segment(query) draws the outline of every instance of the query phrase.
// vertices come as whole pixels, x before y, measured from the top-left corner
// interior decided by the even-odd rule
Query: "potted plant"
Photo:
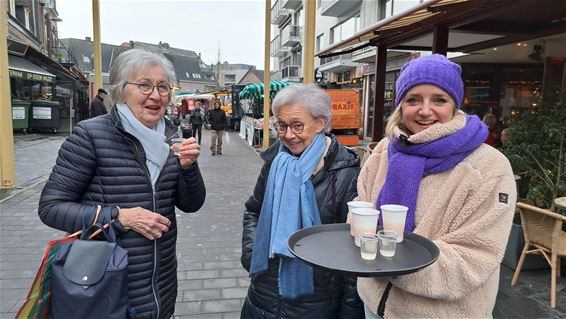
[[[511,137],[510,141],[501,146],[501,150],[510,161],[515,173],[520,176],[524,189],[520,190],[526,201],[538,207],[554,210],[553,200],[558,197],[566,195],[566,90],[559,98],[549,99],[539,108],[533,108],[516,116],[510,120],[509,131]],[[520,221],[520,217],[517,215],[514,221],[503,263],[514,270],[524,244],[523,230]],[[539,256],[528,255],[523,266],[525,270],[539,268],[547,266],[545,261]]]

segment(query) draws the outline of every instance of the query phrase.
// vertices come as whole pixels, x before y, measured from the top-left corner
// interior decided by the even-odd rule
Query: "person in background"
[[[196,101],[195,103],[195,107],[192,111],[191,109],[190,117],[190,121],[192,128],[192,136],[196,138],[198,133],[198,143],[202,145],[201,143],[202,135],[202,127],[204,123],[204,113],[201,107],[202,105],[201,101]]]
[[[404,230],[429,238],[438,246],[440,253],[437,261],[415,273],[388,278],[358,278],[358,292],[365,305],[367,318],[491,318],[498,290],[500,268],[512,223],[517,195],[513,173],[506,157],[494,148],[484,144],[489,130],[477,116],[471,116],[459,110],[464,98],[464,86],[461,76],[461,67],[441,55],[436,54],[415,59],[403,66],[396,84],[395,109],[386,126],[386,137],[380,141],[362,168],[357,184],[358,200],[374,202],[377,208],[385,204],[399,204],[409,207]]]
[[[484,124],[488,127],[488,135],[484,143],[494,147],[498,144],[498,138],[496,129],[497,123],[497,118],[494,114],[490,113],[484,116],[482,120]]]
[[[90,116],[91,118],[102,115],[107,114],[108,112],[105,105],[104,104],[104,100],[105,98],[108,94],[106,90],[102,88],[99,88],[95,97],[92,101],[90,105]]]
[[[224,131],[226,128],[227,120],[225,110],[221,109],[221,105],[219,101],[214,101],[213,109],[208,112],[208,120],[211,125],[212,132],[212,136],[210,150],[211,148],[212,155],[222,155],[222,139]]]
[[[62,146],[52,172],[42,192],[38,210],[41,220],[48,226],[71,233],[82,228],[83,214],[92,210],[97,204],[112,208],[112,223],[119,245],[128,250],[128,291],[129,301],[137,319],[164,319],[173,316],[177,294],[177,270],[176,251],[177,227],[175,207],[184,212],[195,212],[204,204],[206,191],[197,161],[201,148],[193,137],[182,142],[179,156],[173,155],[169,138],[177,136],[177,128],[164,118],[166,108],[171,99],[171,83],[176,83],[173,65],[162,55],[138,49],[132,49],[119,54],[110,71],[111,99],[114,104],[110,114],[79,122]],[[98,220],[104,224],[110,221]]]
[[[298,85],[287,87],[279,92],[273,101],[272,110],[277,119],[275,126],[280,140],[260,155],[264,162],[253,193],[246,202],[243,220],[242,250],[241,263],[250,274],[251,281],[241,314],[242,319],[279,318],[326,319],[343,318],[354,319],[363,318],[363,305],[356,291],[356,278],[325,270],[310,267],[292,256],[287,247],[287,237],[300,229],[321,224],[344,223],[348,213],[347,202],[356,197],[356,179],[358,175],[360,162],[355,152],[338,143],[334,135],[328,133],[332,115],[330,96],[316,85]]]
[[[186,99],[182,99],[181,102],[181,104],[179,108],[179,117],[180,119],[184,119],[189,112],[189,108],[188,103]]]

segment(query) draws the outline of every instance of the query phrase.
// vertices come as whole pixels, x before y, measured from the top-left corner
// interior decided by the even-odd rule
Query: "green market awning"
[[[249,84],[245,86],[239,94],[239,98],[241,99],[262,98],[264,94],[264,83],[258,83],[256,84]],[[282,81],[270,81],[270,97],[273,98],[280,90],[289,85],[295,85],[301,83]]]
[[[37,65],[24,58],[12,55],[8,55],[9,72],[9,76],[13,78],[18,78],[26,80],[38,81],[53,82],[55,81],[56,75],[49,72]]]

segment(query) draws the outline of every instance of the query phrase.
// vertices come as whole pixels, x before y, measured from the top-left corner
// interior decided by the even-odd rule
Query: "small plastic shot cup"
[[[379,251],[382,256],[387,257],[393,257],[395,254],[398,234],[394,231],[386,230],[380,230],[377,234],[379,245]]]
[[[180,151],[181,143],[182,143],[184,139],[181,137],[175,137],[177,138],[172,138],[171,141],[173,147],[174,153],[176,156],[180,156]]]
[[[360,241],[361,243],[360,250],[361,254],[361,258],[365,260],[373,260],[375,259],[377,255],[378,245],[378,238],[376,234],[374,233],[364,233],[361,237]]]
[[[362,201],[350,201],[348,202],[347,202],[350,220],[351,236],[355,237],[355,230],[353,220],[352,209],[357,208],[374,208],[374,204],[370,202]]]

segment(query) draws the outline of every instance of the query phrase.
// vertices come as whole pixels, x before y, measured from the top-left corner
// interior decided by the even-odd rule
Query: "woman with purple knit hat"
[[[385,137],[376,147],[362,169],[358,181],[358,200],[375,202],[377,207],[387,204],[399,204],[409,207],[404,231],[416,233],[433,241],[440,249],[439,259],[431,265],[413,274],[390,278],[358,278],[358,292],[365,305],[366,318],[458,318],[462,317],[485,318],[491,317],[498,289],[500,265],[508,239],[516,202],[516,188],[510,164],[504,155],[484,143],[489,130],[477,116],[470,116],[459,110],[464,98],[464,87],[459,66],[441,55],[435,54],[410,61],[404,66],[396,83],[396,108],[388,121]]]

